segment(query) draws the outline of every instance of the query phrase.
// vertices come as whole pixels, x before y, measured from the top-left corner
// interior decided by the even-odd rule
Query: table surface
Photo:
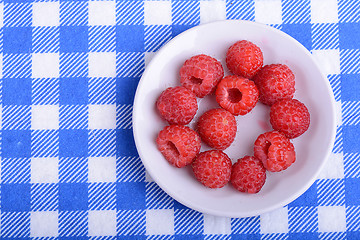
[[[0,216],[0,239],[204,239],[360,239],[360,145],[357,140],[360,136],[360,51],[360,3],[355,0],[337,0],[207,1],[92,1],[2,0],[0,4],[0,86],[1,116],[0,143],[1,155]],[[136,87],[145,68],[156,51],[173,37],[189,28],[205,23],[225,19],[239,19],[259,22],[273,26],[291,35],[306,47],[320,64],[334,91],[337,113],[337,135],[334,148],[326,166],[310,189],[292,203],[269,213],[247,218],[235,218],[217,217],[197,212],[182,205],[164,193],[147,174],[138,156],[133,138],[131,114]]]

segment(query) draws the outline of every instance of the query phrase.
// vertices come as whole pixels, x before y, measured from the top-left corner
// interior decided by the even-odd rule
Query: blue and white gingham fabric
[[[118,239],[344,239],[360,239],[360,3],[356,0],[307,0],[179,1],[130,1],[111,0],[107,1],[65,0],[1,0],[0,5],[0,138],[1,160],[0,209],[0,239],[64,240],[69,239],[113,240]],[[194,211],[180,204],[165,194],[146,173],[134,145],[131,118],[133,100],[137,84],[147,63],[158,49],[177,34],[199,24],[224,19],[243,19],[269,24],[291,35],[304,45],[321,65],[333,88],[336,100],[338,121],[337,136],[333,152],[325,168],[308,191],[289,205],[269,213],[247,218],[232,218],[216,217]]]

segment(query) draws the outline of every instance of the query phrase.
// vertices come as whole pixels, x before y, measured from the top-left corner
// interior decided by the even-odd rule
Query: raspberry
[[[197,100],[195,94],[184,87],[179,86],[175,87],[171,87],[162,92],[158,99],[156,103],[157,109],[161,116],[171,124],[179,124],[186,125],[192,120],[196,113],[198,109]]]
[[[251,111],[255,106],[257,102],[259,97],[259,93],[257,88],[253,81],[247,79],[236,75],[231,75],[233,76],[228,76],[222,79],[218,85],[216,91],[216,100],[222,108],[227,110],[234,115],[244,115]]]
[[[214,58],[203,54],[199,55],[196,55],[185,61],[184,65],[180,68],[180,81],[182,85],[195,93],[197,97],[201,98],[211,93],[215,88],[218,83],[224,76],[224,71],[222,66],[220,62]]]
[[[255,157],[251,156],[245,156],[237,161],[232,167],[231,179],[230,181],[233,186],[240,192],[255,193],[259,192],[264,184],[266,180],[266,170],[263,165],[261,161]]]
[[[260,135],[256,140],[254,145],[254,156],[261,160],[265,168],[269,171],[274,172],[278,172],[286,169],[295,162],[296,158],[295,150],[293,145],[287,137],[283,134],[277,131],[271,131]]]
[[[235,118],[231,113],[221,108],[212,109],[204,113],[199,119],[197,126],[198,131],[200,136],[203,141],[211,147],[219,150],[223,150],[230,146],[236,136],[237,126]]]
[[[281,64],[272,64],[265,66],[255,75],[253,79],[259,90],[260,94],[260,101],[265,104],[270,106],[276,102],[283,99],[289,98],[293,98],[295,90],[295,77],[293,73],[287,65]]]
[[[261,49],[253,43],[244,39],[233,44],[228,50],[226,56],[226,62],[227,66],[231,73],[242,76],[246,78],[251,79],[255,75],[257,71],[259,71],[263,64],[263,55]]]
[[[209,150],[201,153],[197,156],[192,164],[192,168],[195,176],[197,180],[207,187],[212,188],[220,188],[224,186],[229,182],[231,174],[231,168],[232,164],[230,158],[223,152],[219,150]]]
[[[280,132],[284,133],[286,137],[292,139],[297,137],[301,135],[306,132],[309,127],[310,123],[310,114],[308,110],[304,104],[299,101],[295,99],[285,99],[275,103],[271,106],[270,117],[270,122],[274,130],[280,131]]]
[[[156,140],[158,148],[168,162],[173,165],[179,168],[189,165],[200,151],[201,143],[200,137],[198,135],[195,131],[186,126],[180,125],[171,125],[166,127],[161,131],[160,131]]]

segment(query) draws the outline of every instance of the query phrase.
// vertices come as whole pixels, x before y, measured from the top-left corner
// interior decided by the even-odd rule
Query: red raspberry
[[[198,153],[199,153],[201,145],[201,140],[197,133],[193,130],[186,126],[180,125],[171,125],[166,127],[161,131],[160,131],[156,140],[158,148],[168,162],[173,165],[179,168],[183,167],[191,163]]]
[[[228,50],[226,56],[226,62],[227,66],[231,73],[242,76],[246,78],[251,79],[255,75],[257,71],[259,71],[263,64],[263,55],[261,49],[252,42],[246,40],[242,40],[237,42],[231,46]]]
[[[277,131],[271,131],[260,135],[256,140],[254,145],[254,156],[261,160],[265,168],[269,171],[274,172],[278,172],[287,169],[291,164],[295,162],[296,158],[295,150],[293,145],[287,137],[283,134]]]
[[[197,100],[195,94],[184,87],[180,86],[175,87],[171,87],[163,91],[157,100],[156,105],[159,112],[161,116],[171,124],[179,124],[186,125],[192,120],[196,113],[198,109]]]
[[[199,134],[202,140],[211,147],[219,150],[223,150],[230,146],[234,139],[236,135],[237,128],[237,124],[234,116],[229,112],[220,108],[212,109],[204,113],[199,119],[197,126]]]
[[[234,115],[244,115],[251,111],[255,106],[257,102],[259,97],[259,93],[257,88],[253,81],[247,79],[236,75],[231,75],[233,76],[228,76],[222,79],[218,85],[216,91],[216,99],[220,106],[230,112]]]
[[[215,88],[218,83],[224,76],[224,71],[222,66],[220,62],[214,58],[203,54],[199,55],[196,55],[185,61],[184,65],[180,68],[180,81],[182,85],[195,93],[197,97],[201,98],[211,93]]]
[[[212,188],[220,188],[224,186],[229,182],[231,174],[231,169],[232,163],[229,157],[223,152],[219,150],[211,150],[204,152],[200,153],[195,159],[192,164],[192,168],[195,176],[197,180],[207,187]]]
[[[259,192],[265,183],[266,177],[266,170],[263,165],[261,161],[255,157],[251,156],[246,156],[238,160],[232,167],[231,179],[230,181],[233,186],[240,192],[255,193]]]
[[[260,101],[265,104],[270,106],[276,102],[283,99],[289,98],[293,98],[295,91],[295,77],[293,73],[287,65],[281,64],[272,64],[265,66],[255,75],[253,79],[259,90],[260,94]]]
[[[304,104],[299,101],[295,99],[285,99],[275,103],[271,106],[270,117],[270,122],[273,128],[278,131],[284,133],[286,137],[291,139],[299,136],[306,132],[309,127],[310,123],[310,114],[308,110]]]

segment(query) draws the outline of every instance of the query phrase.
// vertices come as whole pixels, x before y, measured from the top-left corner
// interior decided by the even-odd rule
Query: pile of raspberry
[[[297,160],[294,146],[290,140],[300,136],[308,129],[310,122],[310,115],[306,106],[298,100],[294,99],[295,87],[295,77],[291,69],[286,64],[272,64],[263,66],[263,54],[260,48],[252,42],[245,40],[236,42],[228,48],[226,55],[226,66],[232,75],[224,76],[223,66],[217,59],[204,54],[193,56],[185,61],[180,70],[180,82],[179,86],[170,87],[164,90],[158,98],[156,104],[158,112],[163,119],[169,123],[158,135],[156,141],[158,149],[169,163],[176,167],[181,168],[190,165],[197,180],[207,187],[212,188],[221,188],[230,182],[233,187],[241,192],[256,193],[261,190],[266,180],[266,172],[280,172],[291,166]],[[251,112],[258,102],[270,106],[270,122],[273,130],[259,135],[254,143],[254,156],[240,156],[234,163],[224,151],[232,144],[236,136],[237,130],[236,117],[242,116]],[[203,98],[209,95],[215,95],[219,107],[207,111],[198,118],[195,129],[191,129],[188,125],[193,119],[198,110],[197,98]],[[213,149],[200,153],[202,141]]]

